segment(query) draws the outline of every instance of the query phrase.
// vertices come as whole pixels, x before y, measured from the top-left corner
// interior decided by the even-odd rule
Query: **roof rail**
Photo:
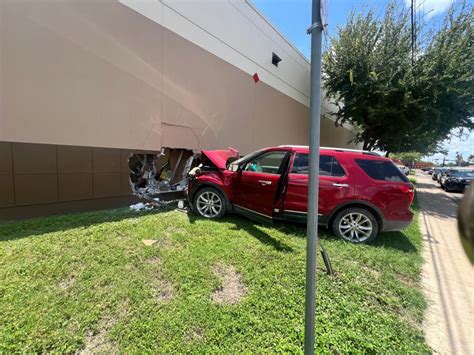
[[[357,149],[340,148],[336,147],[322,147],[321,145],[320,149],[325,150],[343,151],[361,153],[375,156],[379,156],[381,155],[375,152]],[[297,148],[309,148],[309,146],[299,145],[281,145],[278,147]]]

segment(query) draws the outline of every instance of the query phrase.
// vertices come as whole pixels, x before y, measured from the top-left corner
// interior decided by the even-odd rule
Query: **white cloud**
[[[417,0],[415,1],[418,11],[422,12],[425,16],[427,20],[436,15],[444,13],[449,7],[454,0]],[[411,0],[405,0],[406,5],[411,7]]]
[[[470,155],[474,154],[474,130],[469,135],[459,138],[455,137],[448,141],[443,142],[442,147],[448,151],[446,158],[449,162],[454,162],[457,151],[462,155],[464,159],[467,159]],[[444,159],[442,154],[436,154],[428,157],[427,158],[428,161],[432,161],[439,160],[436,162],[440,162]]]

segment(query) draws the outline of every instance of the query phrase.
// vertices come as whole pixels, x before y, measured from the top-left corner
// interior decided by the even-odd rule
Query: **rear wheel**
[[[193,206],[196,213],[202,217],[210,219],[215,219],[223,217],[226,213],[226,201],[222,193],[216,189],[211,187],[206,187],[199,190],[196,194],[194,200]]]
[[[365,209],[356,207],[352,207],[340,211],[333,220],[332,227],[334,234],[347,241],[354,243],[366,243],[374,239],[378,232],[378,224],[372,213]]]

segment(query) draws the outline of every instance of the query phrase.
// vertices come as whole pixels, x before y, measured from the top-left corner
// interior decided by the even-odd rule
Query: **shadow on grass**
[[[227,223],[231,223],[234,225],[230,228],[233,230],[243,230],[245,231],[263,244],[271,246],[276,250],[282,252],[288,253],[293,251],[293,248],[280,241],[258,227],[266,225],[251,220],[245,217],[234,214],[219,220],[215,220],[215,222],[221,221]],[[202,219],[189,210],[188,213],[188,218],[191,223],[195,223],[196,220]],[[267,226],[274,227],[271,223]]]
[[[90,212],[83,212],[68,214],[45,217],[39,217],[25,220],[4,222],[0,224],[0,242],[25,238],[25,237],[38,236],[49,233],[64,231],[83,227],[85,228],[96,225],[140,217],[146,215],[159,214],[173,210],[176,206],[165,206],[158,209],[147,211],[140,211],[136,212],[132,211],[128,208],[113,209]]]
[[[371,247],[396,249],[408,253],[417,253],[417,248],[403,232],[397,231],[395,232],[384,232],[379,234],[374,241],[367,244],[366,245]],[[281,231],[287,233],[292,234],[298,237],[305,238],[306,236],[306,224],[297,224],[289,222],[279,222],[274,226],[278,226]],[[318,234],[321,240],[341,240],[339,237],[335,236],[329,228],[320,225],[318,228]]]
[[[173,210],[176,206],[171,205],[148,211],[133,212],[126,208],[92,212],[70,214],[4,223],[0,224],[0,242],[19,239],[78,228],[85,228],[103,223],[107,223],[136,218],[147,215],[155,215]],[[233,224],[232,229],[245,231],[263,244],[268,245],[281,252],[292,252],[293,248],[270,235],[260,228],[263,224],[259,223],[238,215],[231,215],[219,221]],[[374,242],[367,244],[372,247],[397,249],[409,253],[414,253],[418,250],[402,232],[387,232],[379,235]],[[285,233],[301,238],[306,238],[306,225],[301,223],[279,222],[268,225]],[[319,226],[321,240],[340,240],[325,227]],[[190,224],[201,218],[189,211],[187,214]]]

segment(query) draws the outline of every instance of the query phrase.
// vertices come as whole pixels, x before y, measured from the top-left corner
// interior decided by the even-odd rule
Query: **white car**
[[[403,174],[408,175],[410,171],[411,170],[407,167],[403,165],[396,165],[397,167]]]

